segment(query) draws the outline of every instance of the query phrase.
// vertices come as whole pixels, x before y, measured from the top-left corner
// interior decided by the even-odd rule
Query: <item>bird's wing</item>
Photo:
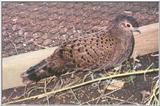
[[[65,65],[71,67],[69,66],[76,67],[82,69],[91,68],[95,68],[99,67],[103,65],[107,65],[109,66],[111,65],[113,61],[112,61],[115,51],[115,49],[118,43],[117,39],[114,37],[105,32],[97,35],[85,36],[87,37],[79,38],[75,39],[63,44],[60,48],[59,51],[61,58],[63,58],[66,63]]]

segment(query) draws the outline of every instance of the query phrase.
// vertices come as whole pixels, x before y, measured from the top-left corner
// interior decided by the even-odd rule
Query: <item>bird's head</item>
[[[116,27],[117,26],[121,29],[125,31],[137,32],[141,33],[139,29],[138,30],[139,25],[135,18],[134,18],[131,16],[124,15],[120,15],[116,17],[114,21],[116,23]]]

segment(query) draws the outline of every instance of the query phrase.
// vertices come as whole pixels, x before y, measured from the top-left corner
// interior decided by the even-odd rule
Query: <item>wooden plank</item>
[[[154,23],[156,24],[152,24],[145,26],[140,27],[141,34],[136,33],[134,34],[135,36],[135,45],[132,57],[134,57],[136,55],[140,56],[151,53],[158,51],[158,23]]]
[[[57,47],[52,47],[54,48],[50,48],[37,51],[31,52],[26,53],[18,55],[5,58],[2,59],[3,64],[2,62],[3,72],[2,71],[3,77],[2,75],[3,79],[2,84],[3,85],[2,89],[6,89],[15,87],[24,86],[23,82],[22,84],[22,79],[20,78],[20,74],[30,67],[38,63],[38,62],[52,54]],[[158,23],[154,23],[156,24],[147,25],[140,28],[141,32],[141,34],[135,33],[135,45],[134,52],[132,56],[132,57],[136,55],[142,56],[143,55],[158,51]]]
[[[40,61],[44,59],[53,53],[56,48],[56,47],[52,48],[44,49],[41,50],[30,52],[22,54],[9,57],[5,58],[2,59],[2,70],[3,68],[2,75],[2,89],[6,89],[14,87],[23,86],[25,85],[22,83],[22,79],[20,78],[20,74],[26,70],[31,66],[33,66],[33,65],[38,63]]]

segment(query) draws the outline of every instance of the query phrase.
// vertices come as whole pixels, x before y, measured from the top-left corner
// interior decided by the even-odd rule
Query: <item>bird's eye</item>
[[[130,27],[130,24],[127,24],[127,27]]]

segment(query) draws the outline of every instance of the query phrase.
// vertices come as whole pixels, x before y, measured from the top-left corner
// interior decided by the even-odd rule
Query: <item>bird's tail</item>
[[[23,83],[28,84],[32,82],[36,82],[43,78],[50,76],[47,70],[46,71],[47,65],[48,64],[46,60],[43,60],[36,65],[29,68],[28,70],[21,74],[21,77],[23,81]]]

